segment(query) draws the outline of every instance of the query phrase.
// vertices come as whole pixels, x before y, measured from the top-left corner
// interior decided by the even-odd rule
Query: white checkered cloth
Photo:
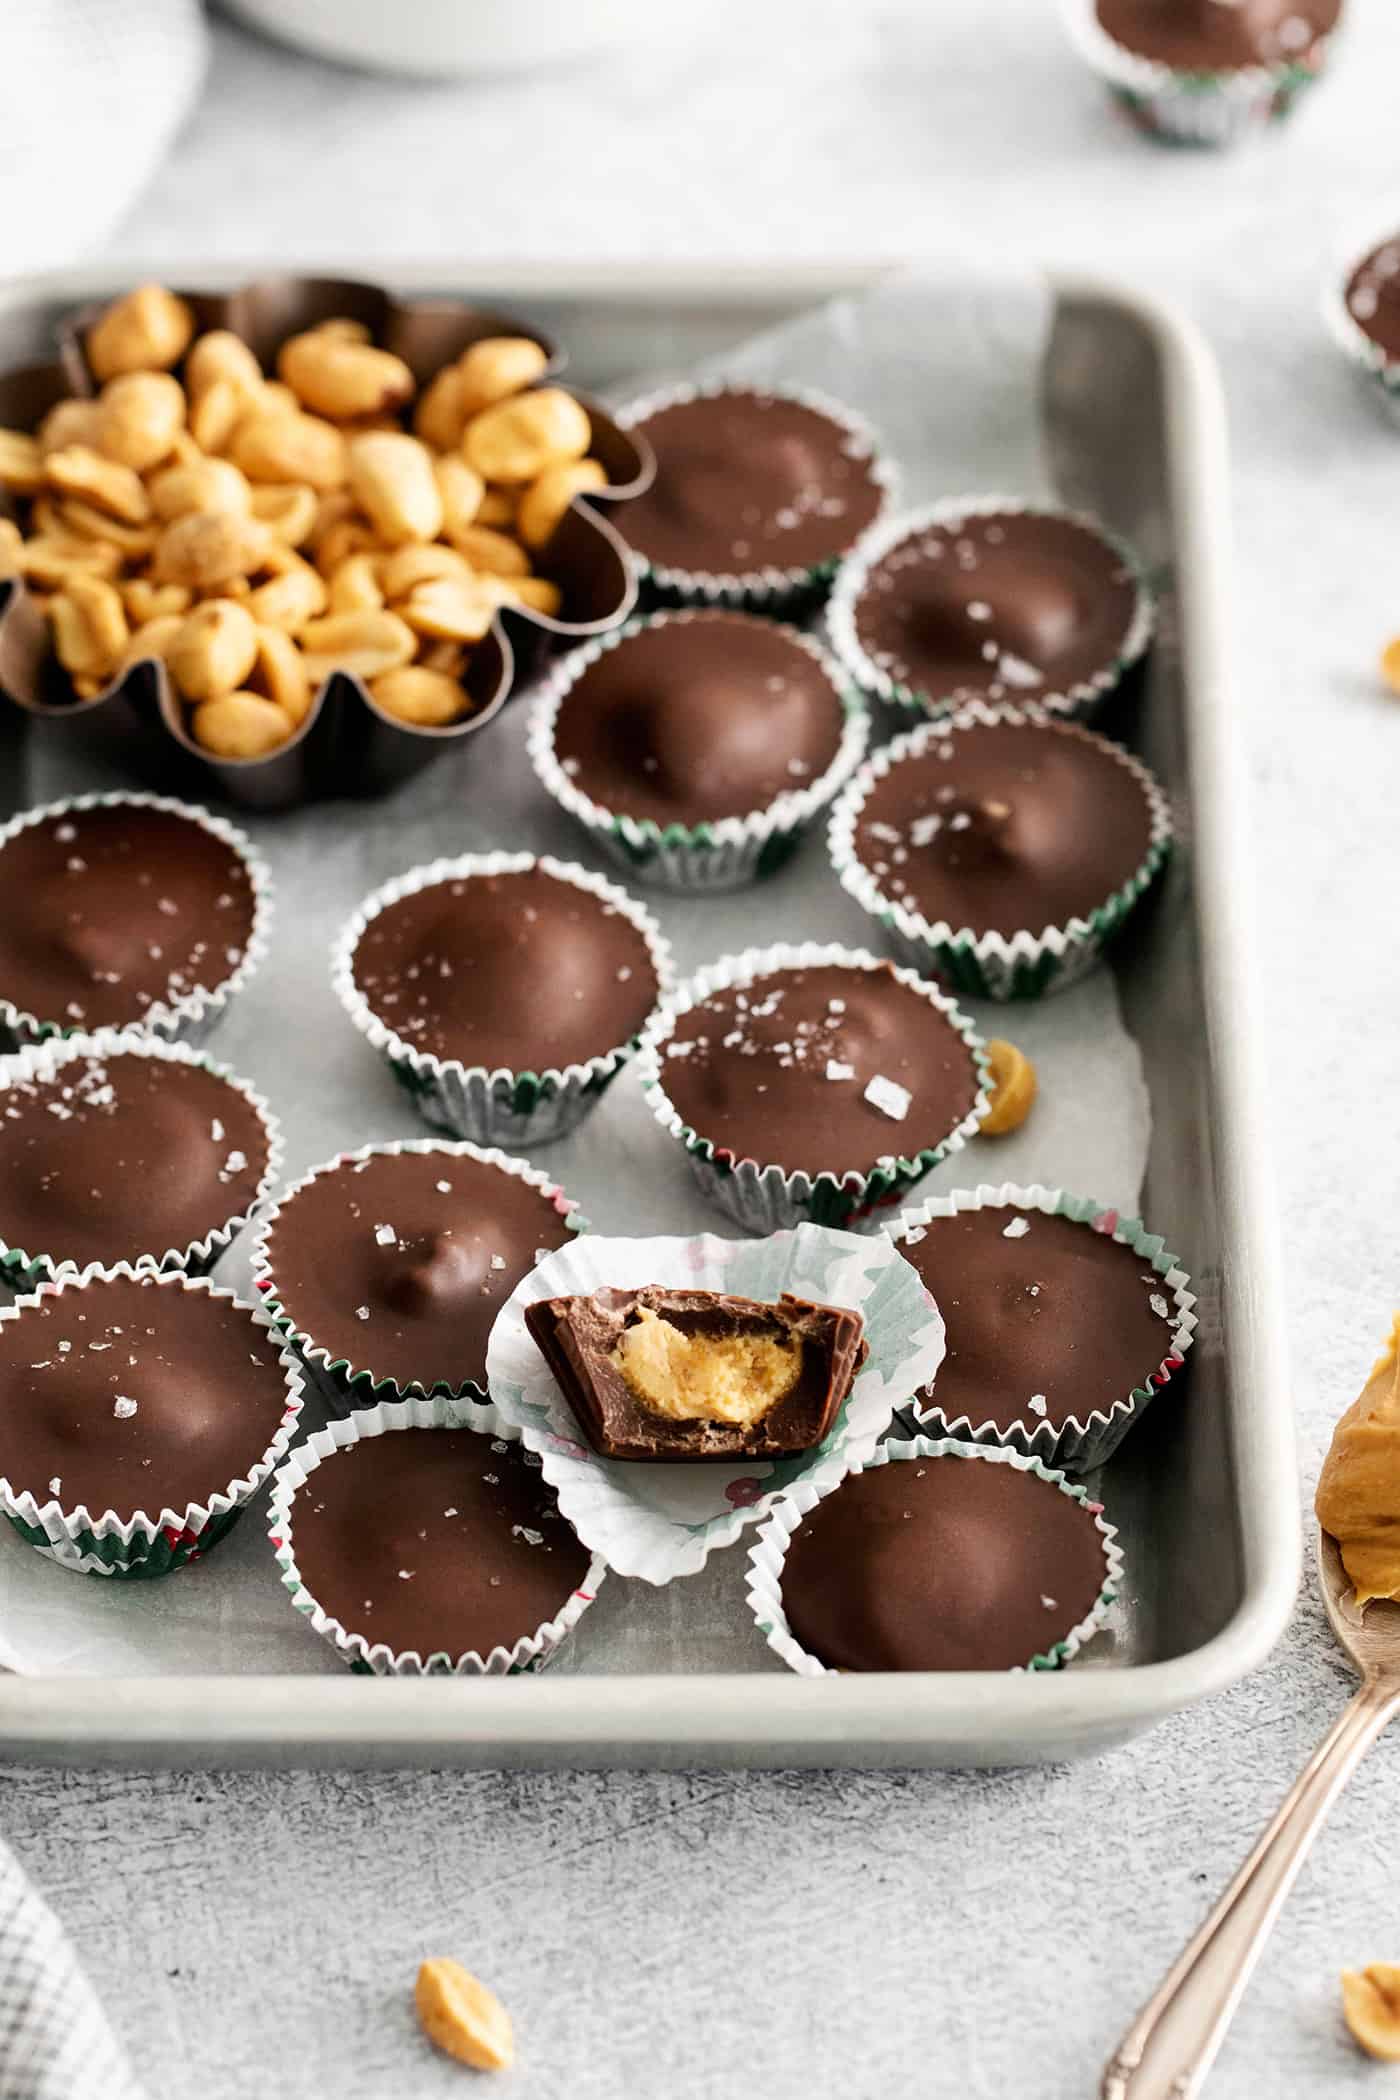
[[[9,1852],[0,1845],[0,2100],[143,2100],[144,2089],[136,2083],[126,2057],[58,1921],[36,1893]]]

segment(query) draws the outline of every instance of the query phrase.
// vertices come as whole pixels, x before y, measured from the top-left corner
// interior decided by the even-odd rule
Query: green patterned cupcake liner
[[[371,1143],[316,1165],[287,1187],[262,1219],[253,1248],[251,1281],[273,1326],[295,1352],[307,1376],[330,1412],[337,1416],[406,1399],[443,1399],[453,1404],[486,1402],[484,1378],[468,1377],[457,1382],[406,1380],[330,1353],[309,1331],[296,1325],[283,1304],[272,1265],[271,1242],[277,1222],[288,1205],[318,1178],[379,1156],[432,1155],[447,1161],[464,1158],[494,1167],[538,1190],[573,1232],[587,1232],[589,1222],[579,1213],[577,1203],[547,1174],[496,1148],[483,1148],[469,1142],[427,1139]]]
[[[291,1349],[281,1345],[278,1356],[287,1388],[287,1405],[276,1435],[247,1471],[203,1502],[123,1516],[110,1509],[94,1513],[83,1505],[67,1511],[56,1494],[41,1503],[31,1491],[16,1491],[8,1479],[0,1475],[0,1508],[21,1537],[55,1563],[76,1572],[118,1579],[148,1579],[164,1576],[202,1558],[225,1535],[289,1449],[304,1405],[301,1367]],[[157,1273],[120,1263],[104,1267],[98,1265],[49,1281],[0,1312],[0,1322],[24,1318],[25,1312],[47,1299],[114,1279],[143,1280],[155,1288],[199,1291],[241,1307],[253,1328],[277,1341],[271,1320],[262,1310],[238,1298],[235,1292],[181,1271]]]
[[[253,921],[247,943],[228,967],[228,974],[211,987],[200,987],[172,1001],[155,1003],[120,1026],[162,1040],[202,1044],[218,1024],[232,999],[242,990],[266,954],[272,911],[272,882],[266,867],[242,832],[200,806],[148,793],[109,792],[81,795],[29,809],[0,827],[0,867],[5,845],[34,824],[97,808],[145,808],[166,811],[194,822],[219,839],[244,863],[253,896]],[[0,1053],[84,1032],[81,1026],[29,1013],[4,997],[0,986]]]
[[[1054,518],[1082,528],[1110,548],[1136,583],[1134,606],[1125,631],[1111,660],[1092,676],[1057,692],[1045,692],[1034,678],[1033,689],[1010,696],[1062,719],[1085,719],[1092,715],[1146,652],[1155,629],[1155,599],[1144,568],[1133,550],[1095,517],[1062,505],[1028,503],[1020,499],[993,494],[946,499],[871,526],[840,568],[827,609],[827,630],[835,656],[861,690],[906,717],[946,716],[970,704],[967,694],[925,692],[898,680],[865,649],[857,630],[857,605],[873,569],[900,544],[934,528],[946,528],[972,517],[1028,516]],[[987,704],[1008,696],[987,693],[979,704]]]
[[[182,1248],[150,1249],[127,1257],[136,1268],[206,1274],[262,1211],[278,1179],[283,1151],[280,1126],[264,1099],[248,1082],[185,1043],[170,1043],[130,1030],[102,1029],[87,1035],[73,1035],[34,1044],[0,1064],[0,1116],[7,1089],[55,1080],[66,1066],[87,1060],[129,1055],[202,1067],[231,1087],[255,1113],[266,1138],[266,1163],[251,1204]],[[58,1275],[77,1275],[82,1265],[51,1250],[24,1249],[11,1245],[5,1237],[3,1194],[0,1190],[0,1280],[16,1291],[29,1291]]]
[[[1093,1517],[1103,1545],[1105,1570],[1103,1586],[1089,1613],[1054,1644],[1029,1657],[1011,1675],[1055,1670],[1068,1663],[1101,1628],[1121,1589],[1123,1562],[1115,1528],[1104,1519],[1103,1507],[1084,1490],[1038,1459],[1006,1448],[975,1444],[948,1437],[919,1436],[907,1441],[890,1440],[882,1444],[858,1471],[888,1464],[949,1457],[970,1462],[1007,1464],[1037,1476],[1082,1505]],[[836,1674],[798,1642],[788,1623],[782,1594],[783,1570],[792,1537],[811,1508],[842,1485],[837,1483],[798,1486],[783,1495],[765,1522],[750,1553],[747,1596],[757,1626],[771,1648],[791,1670],[807,1678]]]
[[[390,904],[438,883],[539,869],[602,900],[630,921],[646,942],[657,981],[659,999],[666,997],[673,979],[670,948],[653,916],[624,889],[574,863],[531,854],[499,851],[440,859],[413,869],[378,888],[345,924],[332,952],[332,981],[337,997],[356,1028],[384,1058],[425,1122],[456,1137],[487,1146],[534,1145],[566,1136],[582,1122],[634,1052],[637,1036],[581,1064],[523,1072],[472,1066],[416,1049],[375,1013],[353,977],[356,947],[373,919]]]
[[[405,1432],[466,1428],[502,1443],[519,1441],[520,1433],[488,1403],[439,1395],[384,1401],[335,1422],[303,1441],[279,1467],[273,1481],[269,1511],[269,1536],[282,1581],[294,1607],[331,1646],[353,1672],[383,1676],[503,1676],[538,1672],[550,1661],[591,1604],[608,1571],[606,1561],[594,1552],[582,1584],[571,1593],[556,1616],[516,1641],[509,1650],[498,1646],[484,1656],[474,1650],[458,1655],[439,1650],[397,1652],[348,1628],[324,1610],[304,1584],[295,1554],[296,1495],[322,1464],[333,1461],[338,1451],[369,1438]]]
[[[963,996],[1004,1001],[1036,999],[1076,984],[1098,965],[1108,944],[1118,936],[1168,860],[1175,839],[1167,796],[1142,762],[1113,742],[1072,722],[1056,721],[1039,709],[971,704],[947,718],[925,723],[879,750],[858,772],[833,807],[828,836],[830,859],[842,886],[884,930],[895,953],[913,969],[934,974]],[[903,760],[916,759],[968,727],[1039,724],[1059,735],[1091,743],[1114,758],[1140,786],[1149,811],[1149,849],[1128,880],[1087,917],[1072,917],[1064,926],[1021,930],[1010,936],[932,921],[884,892],[875,873],[857,857],[854,834],[871,788]]]
[[[1004,1447],[1068,1472],[1087,1473],[1106,1462],[1155,1396],[1182,1367],[1198,1323],[1188,1275],[1160,1235],[1150,1233],[1141,1221],[1059,1189],[989,1184],[936,1197],[904,1213],[889,1233],[895,1244],[905,1249],[922,1239],[931,1221],[985,1208],[1062,1217],[1129,1247],[1162,1282],[1162,1308],[1170,1341],[1159,1364],[1107,1411],[1096,1409],[1081,1417],[1072,1414],[1057,1423],[1031,1416],[1006,1428],[989,1419],[976,1423],[965,1413],[950,1419],[938,1403],[937,1378],[903,1410],[926,1433],[981,1445]]]
[[[766,613],[796,613],[816,606],[826,594],[844,556],[838,553],[818,563],[788,567],[769,564],[752,571],[722,574],[654,564],[630,545],[628,550],[639,582],[656,598],[685,605],[749,609]],[[887,513],[896,496],[896,470],[881,454],[877,434],[869,423],[850,408],[815,389],[798,386],[759,386],[736,382],[716,381],[702,384],[685,383],[661,389],[630,402],[615,414],[619,427],[629,431],[661,411],[692,400],[738,394],[795,402],[839,426],[846,434],[848,452],[868,462],[872,477],[882,492],[876,523]]]
[[[1348,244],[1324,289],[1322,308],[1324,323],[1333,341],[1370,388],[1374,397],[1392,421],[1400,426],[1400,358],[1392,356],[1370,336],[1355,317],[1347,300],[1350,281],[1362,262],[1382,247],[1393,247],[1400,268],[1400,198],[1396,199],[1383,220],[1374,220],[1367,235]]]
[[[867,951],[811,942],[750,949],[723,959],[699,973],[658,1009],[643,1036],[637,1064],[643,1089],[660,1126],[683,1147],[702,1194],[747,1232],[766,1235],[804,1223],[851,1228],[879,1225],[880,1215],[926,1174],[975,1136],[989,1104],[989,1070],[985,1049],[972,1024],[949,997],[910,969],[895,969],[895,976],[942,1012],[967,1045],[977,1076],[977,1093],[970,1111],[951,1129],[911,1153],[885,1156],[868,1172],[810,1174],[747,1158],[738,1159],[687,1124],[667,1094],[663,1076],[663,1052],[679,1017],[718,990],[747,989],[774,971],[835,966],[874,971],[888,966]]]
[[[1061,0],[1068,34],[1080,55],[1105,84],[1110,94],[1139,129],[1170,144],[1219,148],[1237,145],[1287,118],[1326,69],[1336,33],[1301,42],[1297,56],[1274,63],[1216,71],[1179,69],[1129,51],[1103,30],[1095,0]]]
[[[600,806],[576,786],[555,752],[555,728],[566,694],[591,665],[638,633],[657,625],[702,621],[712,616],[716,608],[692,608],[647,615],[569,655],[553,672],[534,707],[529,732],[529,751],[534,770],[546,792],[586,830],[592,844],[618,867],[658,889],[685,894],[717,894],[742,888],[775,872],[790,858],[810,825],[864,758],[869,736],[869,714],[829,653],[808,634],[786,625],[778,630],[817,661],[840,700],[845,719],[837,753],[820,777],[803,788],[784,793],[763,810],[688,826],[616,814]]]

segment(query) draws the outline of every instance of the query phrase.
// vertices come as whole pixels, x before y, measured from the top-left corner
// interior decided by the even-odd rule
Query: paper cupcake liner
[[[1392,420],[1400,426],[1400,358],[1388,357],[1383,347],[1367,334],[1350,311],[1346,295],[1350,279],[1361,262],[1382,245],[1394,242],[1400,249],[1400,199],[1396,200],[1382,222],[1373,216],[1367,232],[1344,247],[1324,289],[1322,307],[1323,321],[1334,343],[1371,389],[1374,397]]]
[[[1215,71],[1178,69],[1131,52],[1108,35],[1099,22],[1095,0],[1062,0],[1063,17],[1075,48],[1139,128],[1171,143],[1215,147],[1233,146],[1288,116],[1306,91],[1324,72],[1333,38],[1319,38],[1299,60]]]
[[[989,1103],[989,1068],[984,1048],[971,1023],[951,999],[912,970],[896,969],[895,976],[938,1008],[970,1047],[978,1076],[978,1092],[970,1112],[951,1130],[911,1155],[886,1155],[869,1173],[791,1172],[779,1165],[734,1158],[687,1124],[670,1099],[664,1084],[662,1052],[678,1017],[719,989],[746,988],[775,970],[841,965],[877,970],[881,962],[868,951],[810,942],[749,949],[702,970],[658,1008],[642,1037],[638,1066],[642,1086],[660,1126],[683,1146],[702,1194],[748,1233],[769,1234],[806,1223],[846,1227],[872,1223],[912,1185],[976,1134]]]
[[[989,1419],[975,1424],[965,1412],[950,1420],[938,1403],[936,1379],[925,1395],[916,1396],[904,1412],[922,1431],[970,1443],[1007,1448],[1044,1464],[1077,1473],[1090,1472],[1108,1459],[1154,1397],[1181,1368],[1199,1325],[1188,1275],[1160,1235],[1150,1233],[1141,1221],[1059,1189],[1010,1184],[984,1185],[933,1198],[906,1213],[888,1230],[895,1244],[908,1247],[922,1237],[930,1221],[988,1207],[1067,1218],[1126,1245],[1160,1277],[1172,1303],[1171,1344],[1145,1383],[1131,1389],[1106,1412],[1098,1408],[1081,1417],[1072,1414],[1058,1425],[1044,1420],[1002,1428]]]
[[[974,1462],[1006,1463],[1052,1483],[1092,1513],[1104,1547],[1105,1580],[1091,1611],[1063,1638],[1008,1674],[1058,1669],[1070,1661],[1101,1628],[1121,1586],[1123,1561],[1115,1527],[1105,1521],[1101,1506],[1083,1489],[1037,1459],[1006,1448],[967,1443],[953,1438],[919,1436],[908,1441],[888,1440],[857,1470],[920,1459],[950,1456]],[[782,1596],[783,1572],[791,1538],[808,1512],[840,1483],[819,1486],[805,1482],[783,1496],[763,1526],[749,1556],[747,1596],[756,1623],[771,1649],[797,1674],[809,1677],[838,1674],[799,1644],[789,1625]]]
[[[1022,930],[1010,936],[955,928],[947,921],[934,922],[884,893],[875,874],[856,856],[856,826],[872,787],[906,756],[913,756],[971,726],[1052,722],[1042,709],[973,703],[950,716],[921,725],[875,753],[854,777],[833,807],[828,834],[830,861],[844,889],[883,928],[894,951],[915,970],[935,974],[964,996],[1006,1001],[1039,998],[1074,985],[1097,966],[1107,945],[1118,935],[1168,859],[1175,841],[1170,806],[1155,778],[1138,759],[1108,739],[1069,721],[1055,723],[1058,733],[1091,742],[1111,754],[1140,785],[1149,805],[1149,851],[1129,879],[1086,918],[1072,917],[1064,926]]]
[[[253,1110],[267,1139],[267,1162],[251,1204],[182,1248],[151,1249],[131,1258],[134,1267],[199,1275],[210,1271],[267,1202],[279,1177],[283,1154],[280,1125],[263,1097],[243,1078],[182,1042],[171,1043],[130,1030],[107,1028],[85,1035],[71,1035],[34,1044],[0,1064],[0,1105],[7,1088],[18,1084],[51,1082],[67,1065],[93,1058],[136,1055],[167,1063],[200,1066],[231,1086]],[[59,1275],[77,1275],[82,1265],[70,1258],[54,1257],[49,1251],[12,1247],[0,1229],[0,1280],[16,1290],[29,1291]]]
[[[323,1174],[381,1155],[429,1154],[447,1159],[466,1158],[495,1167],[541,1191],[574,1231],[587,1232],[589,1222],[551,1176],[498,1149],[439,1139],[371,1143],[318,1164],[290,1184],[262,1218],[252,1252],[252,1284],[274,1328],[292,1346],[311,1384],[335,1416],[410,1399],[442,1398],[454,1403],[487,1401],[487,1389],[480,1379],[468,1378],[456,1383],[407,1381],[333,1355],[290,1318],[281,1300],[269,1254],[272,1233],[285,1206]]]
[[[806,1224],[756,1243],[702,1235],[690,1238],[614,1239],[588,1234],[555,1251],[518,1286],[497,1317],[488,1345],[488,1379],[493,1402],[541,1458],[545,1478],[579,1537],[619,1573],[657,1584],[692,1574],[765,1514],[783,1491],[801,1482],[831,1486],[872,1453],[898,1405],[935,1374],[944,1352],[944,1323],[923,1281],[890,1243]],[[774,1303],[783,1292],[862,1312],[868,1353],[828,1435],[811,1450],[788,1459],[649,1463],[604,1459],[592,1450],[524,1322],[524,1307],[545,1298],[658,1283],[712,1290]]]
[[[166,1505],[153,1515],[143,1510],[126,1519],[111,1510],[94,1514],[84,1504],[67,1511],[56,1497],[41,1504],[30,1491],[16,1493],[7,1479],[0,1475],[0,1509],[23,1539],[53,1561],[76,1572],[120,1579],[148,1579],[163,1576],[203,1557],[229,1530],[290,1447],[301,1417],[304,1387],[300,1367],[289,1347],[278,1352],[287,1387],[287,1406],[275,1437],[248,1471],[201,1503],[191,1502],[179,1511]],[[200,1291],[240,1306],[253,1326],[272,1334],[272,1323],[265,1313],[226,1288],[177,1270],[156,1276],[124,1262],[103,1267],[99,1263],[49,1282],[0,1311],[0,1322],[16,1319],[48,1297],[82,1290],[89,1282],[143,1275],[161,1288]]]
[[[869,714],[830,656],[812,637],[790,626],[777,630],[816,659],[841,701],[845,719],[837,753],[825,771],[805,788],[785,792],[763,810],[686,826],[616,814],[599,805],[576,786],[557,757],[554,742],[556,722],[565,696],[587,669],[611,649],[650,627],[706,619],[706,610],[688,609],[645,616],[573,653],[557,667],[534,706],[527,745],[535,773],[550,796],[585,829],[595,848],[625,872],[660,889],[685,894],[732,892],[776,871],[797,847],[804,832],[864,758],[869,736]]]
[[[409,1677],[439,1675],[470,1677],[532,1673],[544,1668],[579,1621],[608,1572],[606,1562],[595,1552],[582,1584],[570,1596],[557,1616],[517,1641],[511,1649],[493,1648],[485,1657],[473,1650],[455,1657],[443,1651],[399,1653],[350,1631],[324,1610],[304,1584],[295,1556],[295,1506],[297,1492],[322,1464],[340,1450],[363,1439],[410,1430],[465,1428],[505,1441],[519,1441],[519,1432],[488,1403],[439,1396],[383,1401],[334,1423],[303,1441],[275,1472],[269,1507],[269,1535],[282,1580],[294,1606],[352,1670],[361,1674]]]
[[[670,947],[653,916],[625,890],[576,864],[545,856],[501,851],[440,859],[413,869],[375,890],[344,926],[332,954],[332,981],[337,997],[357,1029],[384,1058],[426,1122],[457,1137],[485,1145],[534,1145],[565,1136],[581,1123],[633,1053],[637,1037],[583,1063],[526,1073],[467,1065],[420,1050],[407,1043],[375,1014],[353,978],[355,947],[371,921],[388,905],[440,882],[524,871],[536,867],[605,901],[623,914],[644,937],[658,981],[658,999],[665,998],[673,980]]]
[[[652,563],[633,547],[629,549],[638,579],[655,595],[694,605],[753,609],[762,611],[793,610],[824,595],[844,556],[838,554],[817,563],[787,567],[772,565],[741,573],[721,574]],[[866,459],[883,496],[875,524],[886,515],[897,491],[896,469],[881,453],[878,434],[856,411],[817,390],[798,386],[771,386],[717,380],[706,384],[681,383],[637,398],[616,413],[618,427],[630,432],[660,411],[688,401],[734,393],[751,394],[798,403],[843,428],[853,455]]]
[[[266,954],[272,909],[272,885],[268,870],[243,832],[200,806],[153,794],[130,792],[80,794],[27,810],[0,827],[0,852],[14,837],[38,822],[96,808],[139,807],[168,811],[197,823],[231,849],[245,864],[253,894],[253,924],[238,962],[214,987],[202,987],[174,1001],[156,1003],[120,1026],[167,1041],[181,1040],[196,1046],[206,1040]],[[82,1032],[80,1027],[28,1013],[0,995],[0,1051]],[[22,900],[12,899],[7,908],[22,910]]]
[[[1034,688],[1024,699],[1055,718],[1087,719],[1119,684],[1126,672],[1144,656],[1155,629],[1155,602],[1145,571],[1135,551],[1094,516],[1063,505],[1029,503],[1020,499],[993,494],[951,498],[878,522],[869,528],[840,567],[827,608],[827,630],[834,654],[861,690],[901,713],[919,718],[945,716],[972,703],[955,695],[928,695],[897,680],[868,654],[857,633],[856,606],[872,569],[896,546],[924,531],[973,517],[1006,514],[1059,519],[1082,527],[1109,546],[1136,581],[1135,603],[1129,624],[1113,658],[1099,672],[1056,693]]]

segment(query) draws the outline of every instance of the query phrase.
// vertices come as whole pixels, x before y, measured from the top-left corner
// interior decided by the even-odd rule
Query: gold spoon
[[[1130,2028],[1104,2071],[1100,2100],[1192,2100],[1199,2093],[1276,1918],[1324,1818],[1358,1764],[1400,1708],[1400,1605],[1375,1601],[1360,1609],[1333,1537],[1318,1532],[1318,1573],[1323,1602],[1337,1639],[1358,1670],[1362,1684],[1313,1757],[1247,1861]]]

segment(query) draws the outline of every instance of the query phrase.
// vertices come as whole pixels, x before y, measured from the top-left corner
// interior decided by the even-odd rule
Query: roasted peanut
[[[248,397],[238,391],[231,381],[216,378],[189,406],[189,433],[194,442],[206,453],[222,453],[228,450],[240,421],[249,411]]]
[[[152,561],[152,577],[157,582],[184,584],[197,592],[214,590],[257,569],[267,550],[267,529],[259,521],[230,512],[192,512],[174,519],[163,528]]]
[[[1363,1971],[1343,1971],[1341,1979],[1344,2015],[1350,2031],[1361,2048],[1372,2057],[1386,2061],[1400,2061],[1400,1965],[1374,1962]]]
[[[0,580],[7,580],[19,574],[19,560],[23,545],[22,536],[14,520],[0,516]]]
[[[463,456],[486,480],[511,485],[534,482],[550,466],[584,456],[591,440],[591,421],[582,406],[560,388],[548,387],[496,403],[469,421],[463,439]]]
[[[41,452],[45,454],[76,444],[97,448],[100,411],[97,401],[66,399],[57,403],[44,418],[38,429],[37,437]]]
[[[91,541],[55,533],[40,535],[25,542],[19,558],[20,571],[29,583],[44,588],[63,589],[74,576],[86,573],[110,578],[117,574],[121,565],[121,551],[110,543]]]
[[[448,576],[419,584],[401,607],[403,618],[419,635],[450,641],[479,641],[488,633],[499,602],[497,595],[483,587],[484,579]]]
[[[606,472],[595,459],[583,459],[549,468],[521,494],[516,513],[515,525],[521,539],[528,548],[539,549],[548,543],[575,496],[606,487]]]
[[[421,583],[445,576],[468,577],[468,566],[462,555],[453,548],[435,542],[407,546],[376,558],[377,577],[385,598],[392,602],[405,597]]]
[[[66,498],[54,506],[53,526],[60,534],[116,546],[128,560],[141,560],[153,550],[158,534],[155,522],[140,526],[126,525],[76,498]]]
[[[0,429],[0,483],[19,494],[32,495],[44,486],[43,456],[38,438],[17,430]]]
[[[329,338],[356,343],[368,343],[373,339],[368,325],[362,321],[346,316],[333,316],[316,324],[316,331]]]
[[[541,346],[527,337],[484,338],[468,348],[458,361],[463,412],[469,417],[527,387],[544,373],[550,360]]]
[[[516,492],[489,486],[485,491],[474,522],[481,525],[496,528],[510,528],[514,526],[518,505]]]
[[[455,681],[461,681],[469,654],[463,645],[449,640],[432,640],[424,642],[420,648],[417,661],[421,667],[442,673]]]
[[[443,510],[443,531],[449,534],[463,529],[476,521],[485,491],[481,477],[458,456],[451,455],[435,458],[434,468]]]
[[[1382,653],[1380,661],[1381,676],[1391,693],[1400,696],[1400,637],[1396,637],[1388,643]]]
[[[162,286],[148,284],[135,289],[107,308],[88,333],[84,346],[88,365],[99,382],[130,372],[168,370],[181,359],[194,333],[194,317],[188,305]]]
[[[397,719],[419,726],[440,727],[454,722],[468,711],[469,702],[460,684],[449,676],[421,665],[407,665],[380,675],[369,683],[372,697],[383,710]]]
[[[122,668],[128,668],[139,662],[154,660],[165,660],[169,651],[185,624],[179,613],[147,619],[132,632],[123,653]]]
[[[230,447],[230,456],[252,482],[305,483],[318,490],[334,490],[345,483],[348,469],[346,440],[330,423],[304,413],[267,412],[261,409],[237,425]]]
[[[100,510],[130,524],[140,524],[151,518],[151,503],[135,470],[106,458],[90,448],[75,445],[50,453],[44,463],[48,485],[65,495],[84,498]]]
[[[375,558],[366,552],[347,557],[333,573],[328,585],[328,607],[331,614],[381,609],[386,599],[375,574]]]
[[[280,628],[261,625],[256,628],[257,658],[248,680],[249,686],[275,702],[295,724],[299,724],[311,708],[312,690],[304,659],[292,637]]]
[[[59,658],[70,672],[106,680],[118,668],[130,634],[120,595],[110,583],[92,575],[74,575],[48,609]]]
[[[253,759],[267,755],[288,743],[297,726],[273,701],[253,692],[239,690],[204,702],[194,710],[190,728],[196,740],[214,755],[231,759]]]
[[[253,514],[267,524],[270,531],[281,541],[292,547],[301,547],[310,537],[317,518],[317,496],[306,484],[262,484],[252,491],[251,504]]]
[[[510,600],[548,618],[557,618],[562,609],[562,592],[557,584],[543,577],[533,576],[509,581],[506,585]]]
[[[415,636],[404,620],[387,611],[365,611],[335,615],[310,622],[300,635],[309,677],[315,682],[337,669],[368,680],[411,661],[416,649]]]
[[[415,2008],[428,2040],[451,2057],[478,2070],[506,2069],[515,2061],[512,2022],[499,2000],[480,1980],[455,1961],[443,1958],[422,1962],[415,1986]]]
[[[430,453],[418,439],[401,433],[371,433],[351,439],[348,445],[350,490],[382,538],[393,545],[433,539],[443,526],[443,507]]]
[[[994,1136],[1011,1133],[1025,1122],[1036,1098],[1037,1080],[1034,1065],[1016,1046],[1002,1039],[991,1039],[986,1045],[991,1081],[991,1100],[980,1124],[981,1134]]]
[[[439,372],[429,383],[420,396],[414,411],[413,424],[415,433],[434,450],[445,453],[455,451],[460,444],[466,421],[466,410],[463,398],[461,376],[456,367],[448,367]]]
[[[192,401],[204,394],[215,383],[221,381],[231,385],[236,393],[248,400],[256,397],[263,385],[263,372],[253,352],[241,338],[227,330],[212,330],[202,336],[191,345],[184,367],[185,384]]]
[[[186,404],[183,389],[175,378],[164,372],[136,372],[111,380],[102,390],[96,421],[96,446],[107,457],[140,473],[148,472],[168,456],[185,422]]]
[[[259,624],[283,629],[293,635],[300,635],[307,624],[324,610],[327,600],[326,584],[320,574],[308,564],[293,556],[282,571],[253,590],[248,599],[248,609]]]
[[[415,391],[413,373],[403,360],[366,342],[348,337],[338,329],[327,326],[287,339],[278,354],[277,369],[282,380],[289,385],[305,407],[322,416],[343,420],[382,413],[408,403]]]
[[[119,586],[128,618],[136,627],[186,612],[191,602],[191,592],[187,587],[176,585],[159,585],[143,578],[134,578]]]
[[[193,702],[209,699],[243,686],[257,658],[257,626],[247,607],[227,598],[208,600],[188,614],[166,656],[172,675],[183,696]]]
[[[221,511],[244,516],[254,509],[252,489],[244,476],[231,462],[216,458],[201,458],[192,464],[168,466],[148,482],[148,493],[153,511],[163,522],[195,511],[208,512]]]
[[[487,527],[470,525],[451,534],[452,545],[473,569],[480,572],[514,579],[528,576],[530,572],[529,558],[518,542],[503,533]]]

